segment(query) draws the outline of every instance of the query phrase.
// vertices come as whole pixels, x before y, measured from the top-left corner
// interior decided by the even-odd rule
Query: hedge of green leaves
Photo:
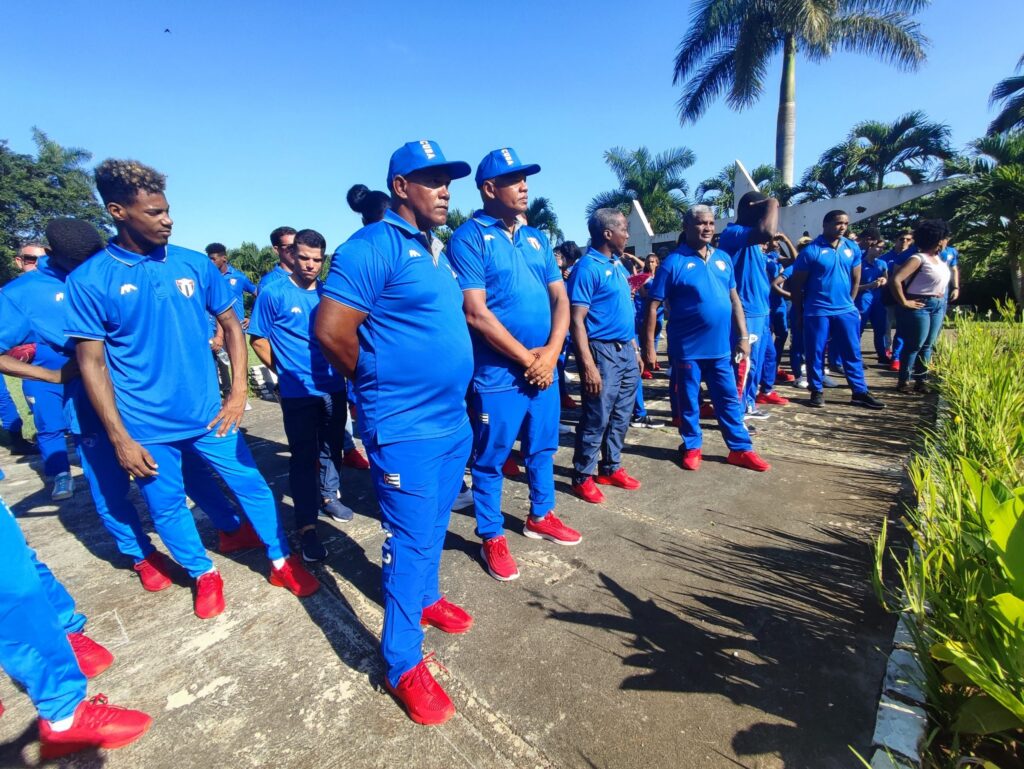
[[[1018,766],[1024,755],[1024,464],[1024,326],[1012,305],[1001,308],[1001,323],[957,318],[939,345],[934,363],[939,401],[938,420],[909,469],[919,505],[907,510],[905,524],[914,545],[898,563],[899,593],[884,591],[881,576],[886,534],[884,530],[876,552],[876,588],[892,610],[908,614],[925,675],[931,721],[929,761],[936,766],[954,766],[962,756],[978,757],[969,763],[992,767]]]

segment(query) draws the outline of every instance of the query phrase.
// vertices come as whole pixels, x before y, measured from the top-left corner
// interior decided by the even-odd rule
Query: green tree
[[[987,129],[989,134],[1004,133],[1018,129],[1024,129],[1024,71],[1024,55],[1018,61],[1015,71],[1015,75],[1000,81],[994,88],[990,96],[990,107],[1002,102],[1000,112]]]
[[[50,220],[57,217],[72,217],[88,221],[109,235],[107,215],[94,195],[91,175],[85,166],[91,158],[91,153],[81,149],[63,147],[38,129],[33,129],[33,139],[37,150],[35,156],[13,152],[4,140],[0,140],[0,284],[14,276],[13,258],[20,240],[41,239]]]
[[[681,228],[681,214],[689,207],[686,198],[690,188],[681,173],[693,165],[696,159],[693,151],[685,147],[674,148],[653,156],[645,146],[632,151],[616,147],[605,152],[604,159],[619,181],[619,188],[595,196],[587,207],[588,216],[600,208],[617,208],[629,215],[633,200],[639,201],[650,224],[655,233],[672,232]]]
[[[714,207],[717,217],[732,217],[735,211],[734,188],[735,164],[728,164],[717,175],[704,180],[696,187],[695,198],[698,202]],[[782,205],[788,205],[798,190],[794,188],[790,188],[782,182],[781,175],[774,166],[762,164],[750,171],[751,178],[762,192],[777,198]]]
[[[445,225],[434,228],[433,232],[434,236],[439,238],[446,247],[456,229],[471,218],[471,214],[463,213],[459,208],[455,208],[448,211]]]
[[[832,198],[868,190],[869,176],[861,165],[862,148],[854,142],[846,141],[824,150],[817,162],[805,171],[797,188],[801,200],[812,201]]]
[[[911,183],[924,182],[927,172],[943,161],[952,160],[955,155],[949,143],[950,129],[946,124],[929,121],[923,112],[914,110],[891,123],[876,121],[865,121],[854,126],[848,140],[860,150],[857,162],[870,182],[873,189],[882,189],[885,185],[885,178],[892,174],[901,174]]]
[[[793,186],[796,115],[796,64],[798,52],[813,63],[827,61],[836,50],[870,54],[903,69],[914,70],[924,61],[926,41],[913,17],[930,0],[699,0],[695,5],[689,29],[679,45],[674,65],[674,84],[684,84],[678,106],[681,123],[696,122],[716,99],[725,93],[729,106],[738,111],[755,104],[763,94],[769,62],[779,53],[783,56],[776,135],[776,165],[786,186]]]
[[[554,246],[564,241],[564,235],[559,226],[558,219],[548,198],[542,196],[536,198],[531,201],[525,215],[526,220],[529,225],[545,233]]]
[[[229,249],[228,255],[232,265],[243,273],[254,283],[258,283],[260,279],[277,265],[278,259],[276,252],[268,245],[261,248],[254,242],[245,241],[237,248]]]

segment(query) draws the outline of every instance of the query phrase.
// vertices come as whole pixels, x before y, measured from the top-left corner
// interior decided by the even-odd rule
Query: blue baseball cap
[[[520,172],[527,176],[538,173],[542,168],[536,164],[523,164],[514,149],[506,147],[489,152],[477,167],[475,178],[476,186],[480,187],[484,181],[508,174]]]
[[[453,180],[469,176],[472,170],[468,163],[461,161],[447,161],[438,144],[431,140],[420,140],[406,143],[392,154],[389,165],[387,180],[387,193],[392,194],[392,181],[396,175],[406,176],[411,173],[425,168],[442,168],[446,170]]]

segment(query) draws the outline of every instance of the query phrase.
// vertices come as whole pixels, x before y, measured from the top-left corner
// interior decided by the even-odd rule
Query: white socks
[[[272,566],[276,569],[281,568],[285,563],[285,558],[278,558],[276,559],[272,559]]]
[[[69,717],[55,721],[50,721],[49,723],[50,727],[53,732],[63,732],[68,730],[72,725],[74,719],[73,715]]]

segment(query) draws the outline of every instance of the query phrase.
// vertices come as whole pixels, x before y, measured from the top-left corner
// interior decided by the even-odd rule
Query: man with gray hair
[[[731,260],[726,252],[714,249],[710,244],[715,231],[714,214],[709,206],[699,205],[688,210],[684,218],[683,240],[661,265],[648,292],[649,303],[643,331],[644,357],[649,364],[655,360],[654,331],[659,307],[664,301],[671,305],[667,327],[669,357],[678,386],[677,396],[682,444],[681,467],[692,472],[699,468],[702,456],[702,434],[699,421],[699,393],[701,380],[705,380],[729,453],[727,463],[758,471],[767,471],[770,465],[754,452],[733,377],[731,358],[749,358],[751,346],[742,303],[738,293]],[[729,341],[734,330],[737,340],[734,346]]]
[[[621,467],[621,450],[628,427],[640,375],[639,351],[636,346],[633,307],[626,269],[619,260],[630,237],[625,217],[618,209],[602,208],[593,213],[588,222],[592,245],[577,263],[567,287],[571,307],[570,328],[582,379],[582,414],[577,426],[572,490],[586,502],[601,503],[605,497],[591,476],[598,469],[597,483],[632,490],[639,489],[641,484]]]

